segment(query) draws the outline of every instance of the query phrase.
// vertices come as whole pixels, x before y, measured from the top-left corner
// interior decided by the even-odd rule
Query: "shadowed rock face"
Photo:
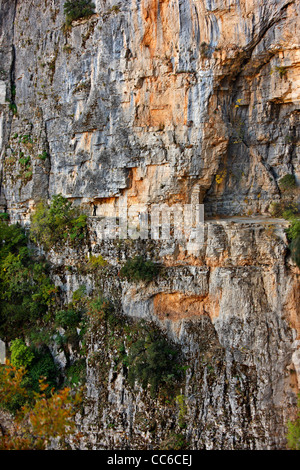
[[[0,99],[1,207],[6,206],[13,222],[27,223],[38,200],[60,193],[91,211],[90,204],[96,203],[98,216],[117,204],[120,196],[127,196],[128,205],[142,203],[150,207],[156,202],[177,203],[204,202],[206,216],[266,215],[271,202],[282,198],[277,182],[284,174],[293,173],[299,184],[299,112],[300,92],[299,1],[225,0],[122,0],[115,9],[113,1],[97,0],[94,16],[74,22],[68,31],[64,27],[63,0],[19,1],[0,0]],[[240,219],[206,223],[205,246],[195,256],[181,243],[130,244],[117,248],[114,242],[100,242],[97,217],[89,220],[92,253],[102,253],[117,271],[122,260],[143,250],[164,264],[169,275],[149,284],[132,285],[120,280],[113,269],[102,285],[117,300],[120,310],[129,317],[148,319],[155,322],[180,346],[190,365],[182,389],[187,401],[185,433],[191,448],[281,448],[285,446],[286,421],[294,412],[299,381],[299,271],[289,260],[283,222],[260,219],[255,223]],[[105,360],[109,365],[104,386],[101,368],[94,363],[88,367],[87,407],[81,425],[86,434],[81,446],[99,448],[159,448],[177,426],[178,408],[153,401],[145,391],[128,389],[125,370],[114,370],[111,351],[105,351]],[[87,246],[77,250],[51,254],[56,282],[64,286],[67,297],[83,281],[93,286],[93,279],[60,271],[66,265],[75,265],[86,254]],[[106,342],[100,330],[90,341],[89,358]],[[114,418],[108,427],[108,416]]]

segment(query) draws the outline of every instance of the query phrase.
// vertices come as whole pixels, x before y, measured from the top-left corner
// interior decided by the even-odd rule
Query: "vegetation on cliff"
[[[9,225],[8,221],[1,219],[0,227],[0,337],[9,347],[11,363],[0,368],[0,408],[8,412],[13,416],[11,425],[0,438],[0,449],[42,449],[48,445],[50,439],[58,436],[62,439],[69,431],[71,425],[73,409],[71,391],[65,387],[69,376],[67,367],[64,375],[55,361],[53,355],[54,340],[58,338],[58,331],[62,326],[66,327],[70,336],[73,332],[79,316],[70,314],[70,309],[65,313],[57,311],[59,303],[59,291],[50,278],[50,266],[43,257],[37,256],[33,248],[29,248],[29,234],[18,224]]]
[[[300,267],[300,218],[291,211],[289,211],[284,213],[285,219],[289,220],[290,224],[289,228],[287,230],[287,234],[289,241],[290,242],[289,247],[293,261],[297,264],[298,267]]]
[[[278,180],[278,184],[281,194],[281,198],[279,202],[273,202],[270,206],[270,212],[273,217],[281,217],[289,221],[290,225],[286,231],[289,242],[289,247],[293,261],[300,267],[300,221],[298,204],[299,206],[299,190],[297,186],[296,179],[293,174],[287,174]]]
[[[297,416],[294,420],[290,420],[288,423],[288,432],[287,436],[288,446],[291,450],[300,450],[300,393],[298,396],[298,405]]]
[[[136,379],[145,388],[150,387],[150,391],[152,396],[156,395],[160,386],[163,384],[166,386],[174,386],[174,382],[178,381],[182,376],[182,369],[178,361],[179,353],[176,348],[162,337],[158,330],[147,328],[145,332],[141,327],[141,333],[138,339],[132,345],[129,352],[128,359],[129,372],[128,377],[129,382],[133,387]]]
[[[46,250],[48,250],[60,243],[62,244],[69,243],[72,245],[84,240],[86,236],[87,215],[80,213],[78,208],[73,206],[72,202],[60,195],[55,195],[49,203],[43,201],[38,204],[31,221],[30,236],[34,242],[42,245]]]
[[[94,14],[95,10],[95,4],[90,0],[73,0],[64,2],[64,12],[66,16],[66,25],[68,26],[74,21],[79,19],[88,17]]]
[[[84,284],[74,291],[72,300],[66,304],[62,304],[60,292],[51,279],[51,267],[33,246],[32,242],[39,243],[45,250],[60,248],[69,243],[75,250],[86,236],[86,218],[61,195],[54,197],[49,204],[40,203],[32,217],[32,224],[28,233],[20,225],[10,224],[4,217],[0,222],[0,233],[2,242],[0,248],[0,276],[1,280],[0,297],[0,336],[9,345],[10,363],[3,367],[0,376],[0,394],[7,393],[7,399],[3,401],[1,407],[13,416],[13,429],[4,431],[0,445],[4,449],[42,449],[48,446],[55,433],[62,437],[59,441],[63,444],[73,417],[73,395],[85,382],[86,358],[86,342],[93,331],[102,332],[102,353],[106,358],[103,362],[103,383],[108,380],[108,371],[104,365],[110,362],[109,357],[113,357],[116,369],[121,367],[133,392],[137,385],[148,391],[153,398],[172,399],[176,408],[176,395],[184,373],[180,351],[167,339],[155,325],[126,319],[118,312],[113,303],[98,291],[87,295]],[[121,270],[118,282],[125,278],[131,282],[144,281],[150,282],[158,275],[160,268],[157,264],[140,256],[128,259]],[[87,259],[86,264],[96,280],[108,263],[99,255]],[[61,366],[54,357],[59,353],[64,357],[65,364]],[[44,423],[39,425],[36,419],[36,409],[44,418]],[[55,413],[57,424],[52,426],[48,413]]]
[[[128,259],[123,266],[120,271],[120,276],[127,279],[129,281],[137,282],[140,281],[146,281],[150,282],[158,275],[160,270],[160,266],[152,261],[146,259],[142,256],[137,256],[132,259]]]
[[[43,379],[39,380],[39,392],[28,393],[28,389],[26,386],[27,372],[24,367],[18,367],[8,364],[0,369],[0,397],[1,409],[11,411],[11,403],[22,403],[9,419],[10,423],[0,437],[0,450],[46,450],[51,443],[55,440],[57,445],[62,449],[68,447],[67,438],[71,436],[76,441],[75,414],[81,401],[80,393],[72,394],[71,390],[67,387],[55,392]]]
[[[10,225],[6,222],[1,221],[0,227],[0,336],[4,341],[8,342],[16,338],[16,335],[23,338],[31,331],[41,329],[44,324],[48,322],[48,315],[55,302],[57,289],[49,277],[49,266],[45,259],[35,256],[32,250],[28,246],[28,237],[23,228],[18,225]]]

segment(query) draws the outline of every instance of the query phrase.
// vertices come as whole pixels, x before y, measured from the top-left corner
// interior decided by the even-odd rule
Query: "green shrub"
[[[287,68],[283,66],[276,66],[275,68],[276,70],[279,74],[280,78],[282,78],[286,76],[287,72]]]
[[[278,202],[271,202],[270,206],[269,207],[269,211],[272,217],[281,217],[283,210],[282,205]]]
[[[146,389],[149,384],[152,397],[156,395],[160,385],[170,383],[180,378],[181,372],[178,361],[178,350],[160,335],[158,331],[148,329],[148,332],[142,331],[143,335],[131,345],[128,356],[128,367],[129,365],[128,381],[132,387],[136,380],[141,383],[142,387]]]
[[[11,355],[11,362],[13,366],[17,368],[21,368],[22,367],[26,369],[29,367],[32,362],[34,358],[34,354],[31,349],[30,347],[26,346],[26,345],[23,340],[22,340],[18,338],[14,340],[13,340],[10,347]]]
[[[99,269],[97,268],[102,268],[108,265],[107,261],[103,258],[101,254],[98,255],[90,255],[87,262],[88,263],[88,267],[93,271],[95,271]]]
[[[30,156],[26,156],[28,157],[21,157],[19,160],[19,162],[21,165],[26,167],[30,162],[31,159]]]
[[[48,384],[52,387],[56,387],[59,372],[48,347],[45,345],[38,349],[26,346],[23,340],[18,338],[11,342],[10,351],[11,349],[11,364],[18,369],[23,368],[27,370],[27,373],[23,381],[23,386],[29,391],[39,391],[39,379],[45,378]]]
[[[295,240],[299,235],[300,237],[300,219],[295,217],[291,218],[289,220],[291,224],[289,228],[287,229],[287,233],[288,237],[291,241]]]
[[[281,217],[288,218],[293,214],[293,215],[297,213],[298,209],[297,205],[294,201],[290,200],[282,200],[279,202],[273,202],[270,204],[269,211],[272,216],[277,218]]]
[[[57,332],[56,336],[56,340],[60,348],[64,351],[67,358],[69,357],[69,354],[67,346],[71,345],[74,351],[79,349],[79,345],[81,337],[81,333],[84,329],[84,325],[83,316],[81,311],[71,307],[70,308],[56,312],[55,317],[55,326],[59,328],[63,328],[65,333]]]
[[[0,260],[5,258],[10,252],[16,254],[23,250],[27,250],[27,237],[24,230],[20,225],[16,224],[8,225],[5,221],[0,221]]]
[[[33,144],[33,141],[30,135],[29,134],[25,134],[27,135],[20,136],[19,143],[22,143],[26,145],[27,144]]]
[[[77,360],[67,368],[66,375],[67,376],[66,385],[77,385],[81,383],[85,380],[86,370],[86,363],[85,358],[81,358]]]
[[[300,393],[298,396],[298,405],[297,418],[291,422],[291,419],[288,423],[288,431],[287,436],[288,448],[292,450],[300,450]]]
[[[81,18],[86,18],[94,14],[95,4],[90,0],[69,0],[64,3],[64,12],[66,16],[66,23],[68,27],[72,22]]]
[[[114,5],[114,7],[113,5],[109,11],[110,12],[118,13],[122,10],[120,10],[120,6],[118,5]]]
[[[94,325],[101,324],[104,322],[106,322],[112,327],[119,323],[119,318],[116,316],[114,307],[110,301],[100,294],[98,297],[90,299],[87,304],[87,312],[88,316]]]
[[[291,253],[291,257],[298,267],[300,267],[300,219],[296,217],[293,211],[284,211],[284,218],[290,221],[290,226],[286,230],[287,236],[290,242],[289,248]]]
[[[287,220],[290,220],[294,218],[295,216],[296,211],[290,208],[285,210],[284,210],[282,214],[282,217]]]
[[[86,237],[87,217],[85,214],[81,214],[78,208],[74,207],[67,199],[60,195],[55,195],[50,204],[43,202],[39,203],[35,212],[32,216],[31,222],[30,235],[31,239],[36,243],[40,243],[47,251],[59,243],[64,244],[69,241],[73,245],[81,241]]]
[[[278,184],[281,190],[284,191],[291,190],[289,189],[294,189],[296,186],[296,180],[294,175],[292,174],[288,174],[284,176],[278,181]]]
[[[61,310],[55,313],[55,321],[56,325],[65,329],[68,328],[77,328],[82,318],[81,312],[73,309],[69,309],[67,310]]]
[[[125,264],[120,271],[120,277],[126,278],[130,281],[151,281],[158,275],[160,270],[160,266],[150,260],[146,260],[143,256],[137,256],[132,259],[128,259]]]
[[[45,150],[40,154],[38,154],[38,158],[43,161],[44,161],[48,158],[48,154],[46,150]]]

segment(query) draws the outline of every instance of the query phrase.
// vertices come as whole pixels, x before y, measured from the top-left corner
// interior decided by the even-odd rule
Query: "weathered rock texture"
[[[11,213],[24,215],[37,198],[58,193],[87,202],[95,198],[116,197],[125,192],[135,201],[189,201],[194,188],[200,187],[200,198],[206,202],[207,213],[233,214],[266,209],[270,201],[280,197],[277,178],[293,171],[299,179],[299,161],[297,141],[300,91],[299,86],[299,1],[214,1],[144,0],[118,3],[119,9],[112,10],[114,2],[98,1],[95,16],[76,22],[70,31],[63,32],[63,1],[27,2],[2,1],[1,129],[3,186]],[[20,167],[17,159],[19,150],[32,157],[27,169]],[[22,143],[12,137],[30,135],[32,142]],[[13,116],[6,99],[16,104],[17,114]],[[37,157],[45,150],[50,157],[44,161]],[[220,175],[221,183],[216,183],[216,175]]]
[[[90,210],[90,203],[96,204],[96,215],[101,214],[103,203],[113,206],[120,196],[127,196],[128,204],[179,203],[204,202],[207,216],[266,214],[270,203],[281,199],[277,179],[290,172],[300,179],[299,143],[300,59],[299,17],[299,0],[134,0],[113,1],[95,0],[96,12],[92,17],[74,22],[69,31],[64,28],[63,0],[0,0],[1,49],[0,54],[0,111],[1,205],[7,208],[13,222],[27,222],[37,201],[60,193]],[[299,340],[299,271],[289,260],[283,222],[262,220],[207,222],[204,248],[195,257],[179,244],[158,242],[147,252],[166,264],[167,276],[147,286],[122,284],[116,275],[120,261],[140,250],[138,244],[118,246],[112,242],[100,242],[97,236],[97,218],[90,218],[91,251],[101,253],[116,269],[103,287],[117,298],[124,315],[156,321],[180,347],[190,364],[182,392],[186,400],[186,428],[184,432],[190,448],[251,448],[268,449],[285,447],[286,420],[293,415],[299,383],[300,359],[296,351]],[[111,370],[104,384],[101,370],[93,360],[88,368],[87,407],[81,425],[86,434],[83,446],[98,448],[142,448],[159,447],[178,426],[178,409],[155,402],[145,392],[129,389],[123,372]],[[65,265],[73,265],[79,253],[51,253],[52,262],[57,266],[56,278],[69,296],[82,280],[78,274],[60,274]],[[103,335],[100,331],[91,338],[89,355],[102,349]],[[92,286],[93,279],[83,279]]]

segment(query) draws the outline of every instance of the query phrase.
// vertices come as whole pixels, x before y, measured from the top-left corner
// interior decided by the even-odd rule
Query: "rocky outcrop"
[[[282,199],[278,181],[285,174],[294,174],[299,184],[300,173],[298,149],[300,84],[299,79],[300,50],[298,29],[300,5],[298,0],[235,0],[141,0],[120,1],[96,0],[95,15],[75,21],[69,29],[64,25],[63,0],[0,0],[0,101],[1,205],[10,215],[11,222],[29,223],[31,213],[38,201],[60,193],[89,212],[90,246],[77,251],[49,252],[54,278],[69,297],[82,281],[92,290],[95,280],[78,272],[75,265],[85,254],[100,252],[110,263],[109,276],[102,279],[101,286],[115,301],[119,311],[128,318],[148,319],[157,324],[180,349],[188,366],[180,394],[184,403],[180,407],[157,401],[139,387],[133,390],[126,383],[126,371],[114,365],[111,349],[102,350],[106,339],[101,329],[91,337],[88,356],[87,405],[79,424],[86,435],[81,446],[97,448],[147,448],[174,445],[172,434],[183,435],[192,449],[281,448],[285,446],[286,420],[295,413],[296,395],[299,385],[299,271],[289,259],[283,221],[266,219],[270,203]],[[206,219],[204,246],[195,254],[184,244],[173,241],[140,241],[123,243],[99,238],[99,219],[117,205],[121,196],[126,197],[129,207],[139,203],[150,209],[156,203],[177,204],[204,203]],[[165,276],[148,285],[127,284],[116,276],[122,261],[141,250],[164,265]],[[178,425],[179,410],[184,410],[185,428]],[[99,351],[104,353],[101,361],[91,360]],[[213,216],[232,217],[211,221]],[[99,363],[108,364],[104,373]]]
[[[63,1],[40,4],[33,2],[1,2],[3,25],[2,48],[1,111],[3,184],[11,213],[24,217],[39,197],[60,193],[83,203],[128,193],[132,201],[190,201],[194,186],[200,186],[200,200],[205,202],[207,214],[215,213],[233,215],[266,210],[270,201],[281,197],[276,180],[287,173],[294,173],[299,179],[299,164],[297,155],[299,92],[299,48],[297,31],[299,8],[298,1],[262,2],[209,2],[147,0],[140,2],[121,2],[115,9],[112,2],[97,1],[95,16],[75,22],[69,30],[64,29]],[[31,159],[25,164],[19,163],[20,152]]]
[[[102,324],[92,330],[88,341],[86,398],[83,414],[78,417],[79,427],[84,436],[81,441],[82,448],[103,449],[161,449],[187,445],[191,449],[284,449],[286,444],[286,422],[294,415],[299,384],[299,270],[291,262],[288,255],[285,231],[286,222],[273,219],[234,219],[206,222],[204,243],[197,257],[170,241],[99,241],[93,245],[92,254],[100,253],[108,263],[96,278],[78,269],[81,254],[53,254],[52,262],[57,264],[56,283],[69,292],[75,291],[83,283],[90,292],[104,292],[113,302],[125,323],[145,321],[158,327],[173,343],[182,356],[186,373],[173,394],[154,397],[137,382],[133,388],[128,381],[128,369],[120,355],[121,348],[128,353],[133,326],[111,332]],[[124,260],[142,253],[151,254],[151,259],[164,263],[162,273],[151,282],[128,282],[117,275]],[[90,219],[90,233],[95,234],[93,229],[96,219]]]

